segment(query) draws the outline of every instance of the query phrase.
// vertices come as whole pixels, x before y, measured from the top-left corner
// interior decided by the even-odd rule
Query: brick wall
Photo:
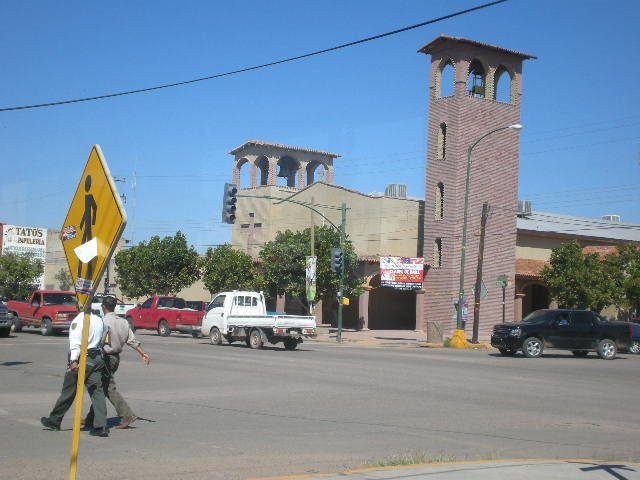
[[[425,257],[430,264],[433,256],[433,245],[436,238],[442,238],[442,266],[430,270],[425,281],[425,304],[422,328],[426,331],[433,331],[428,322],[437,322],[442,325],[443,336],[448,337],[456,326],[453,303],[458,298],[466,171],[468,146],[493,129],[520,123],[521,75],[522,57],[488,46],[484,47],[461,42],[448,42],[436,50],[427,52],[431,55],[429,119],[426,132],[428,140],[425,211]],[[481,302],[479,331],[481,340],[488,338],[493,324],[502,321],[502,290],[496,287],[496,278],[505,273],[512,282],[506,292],[506,320],[513,320],[516,235],[516,214],[519,166],[519,132],[509,129],[490,135],[473,149],[468,214],[464,289],[469,309],[469,320],[466,328],[467,336],[471,337],[473,314],[473,288],[476,278],[480,223],[483,202],[489,202],[491,210],[486,226],[483,275],[489,296]],[[486,98],[471,97],[467,93],[467,77],[470,63],[475,59],[481,60],[486,72]],[[493,75],[501,65],[511,73],[511,103],[505,103],[493,100]],[[440,97],[440,67],[449,61],[454,65],[455,85],[453,96]],[[435,191],[438,182],[444,183],[444,219],[434,219]],[[445,159],[437,159],[438,134],[442,121],[447,125]]]

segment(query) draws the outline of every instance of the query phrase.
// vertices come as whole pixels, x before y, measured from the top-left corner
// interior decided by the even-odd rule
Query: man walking
[[[85,384],[92,401],[92,407],[95,411],[95,416],[90,434],[94,436],[107,437],[109,433],[106,424],[106,402],[103,387],[103,377],[105,365],[102,359],[100,350],[104,329],[102,319],[98,316],[91,313],[89,325]],[[69,337],[70,350],[69,355],[69,364],[64,376],[62,390],[49,416],[41,418],[41,424],[50,430],[59,431],[63,417],[73,403],[76,396],[80,353],[81,353],[82,333],[84,325],[84,313],[80,312],[70,324]]]
[[[114,297],[105,296],[102,303],[104,327],[109,329],[108,339],[103,348],[107,359],[107,370],[103,379],[107,397],[116,410],[117,415],[121,418],[121,423],[114,428],[124,429],[138,419],[116,387],[114,376],[119,366],[121,353],[125,345],[128,345],[140,354],[145,365],[150,363],[150,355],[142,349],[141,343],[137,340],[128,323],[124,318],[117,316],[114,312],[117,302]],[[94,422],[93,408],[90,410],[85,420],[85,426],[91,426]]]

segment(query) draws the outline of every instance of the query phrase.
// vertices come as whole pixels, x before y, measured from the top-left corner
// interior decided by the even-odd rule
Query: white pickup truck
[[[96,314],[102,318],[102,312],[101,308],[102,302],[105,296],[112,296],[114,295],[101,294],[98,293],[94,294],[91,306],[92,313]],[[126,317],[126,312],[130,309],[135,307],[135,304],[130,304],[124,303],[116,299],[117,303],[114,313],[119,316]]]
[[[248,346],[254,349],[260,348],[267,342],[275,344],[283,341],[286,350],[293,350],[303,341],[303,337],[311,337],[316,335],[316,325],[314,316],[297,316],[293,315],[267,314],[264,295],[260,292],[233,291],[219,293],[208,306],[208,311],[203,319],[201,330],[202,334],[210,337],[211,343],[215,345],[221,345],[224,337],[229,343],[240,340],[244,340]]]

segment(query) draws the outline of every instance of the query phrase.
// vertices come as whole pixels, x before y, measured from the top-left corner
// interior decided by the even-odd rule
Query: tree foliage
[[[640,247],[635,244],[624,244],[618,246],[615,254],[608,255],[605,260],[605,268],[613,280],[614,286],[614,297],[616,305],[620,308],[626,311],[627,315],[640,316]]]
[[[551,295],[561,308],[579,308],[599,311],[609,305],[613,304],[615,299],[614,292],[615,285],[611,270],[606,268],[598,254],[584,254],[578,242],[574,240],[564,244],[553,250],[550,259],[550,265],[544,267],[541,273],[541,277],[549,289]]]
[[[59,271],[55,274],[54,278],[58,283],[60,290],[70,290],[73,284],[72,278],[68,268],[64,267],[59,269]]]
[[[39,287],[38,282],[40,277],[44,271],[44,267],[41,261],[30,256],[7,253],[0,257],[0,295],[5,296],[10,299],[17,299],[22,300],[27,299],[31,292]]]
[[[266,243],[260,252],[261,266],[265,279],[266,289],[270,297],[284,294],[304,300],[306,296],[305,283],[306,257],[310,255],[310,229],[308,228],[300,232],[293,232],[289,230],[277,233],[275,240]],[[331,248],[339,246],[339,233],[330,227],[315,227],[314,248],[317,257],[316,288],[317,296],[324,299],[335,298],[339,287],[338,275],[331,271]],[[359,294],[363,279],[357,276],[357,258],[351,242],[347,240],[344,247],[345,265],[345,296]]]
[[[204,256],[201,260],[201,267],[203,283],[211,294],[224,291],[238,290],[259,291],[264,289],[262,278],[258,272],[250,255],[232,248],[230,244],[225,244],[214,249],[209,248]]]
[[[166,295],[173,295],[183,288],[190,286],[200,277],[198,255],[193,246],[188,247],[185,235],[179,231],[173,237],[167,236],[162,239],[158,236],[153,236],[148,242],[144,241],[138,245],[121,251],[115,256],[116,272],[118,285],[125,296],[136,298],[157,294]]]

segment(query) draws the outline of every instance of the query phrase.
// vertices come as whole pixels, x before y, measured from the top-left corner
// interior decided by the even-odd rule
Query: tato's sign
[[[29,227],[6,224],[1,224],[0,227],[2,235],[2,241],[0,247],[0,254],[4,255],[10,253],[28,256],[41,260],[44,266],[46,259],[46,251],[47,229],[35,227]],[[44,273],[40,279],[40,288],[44,288]]]

